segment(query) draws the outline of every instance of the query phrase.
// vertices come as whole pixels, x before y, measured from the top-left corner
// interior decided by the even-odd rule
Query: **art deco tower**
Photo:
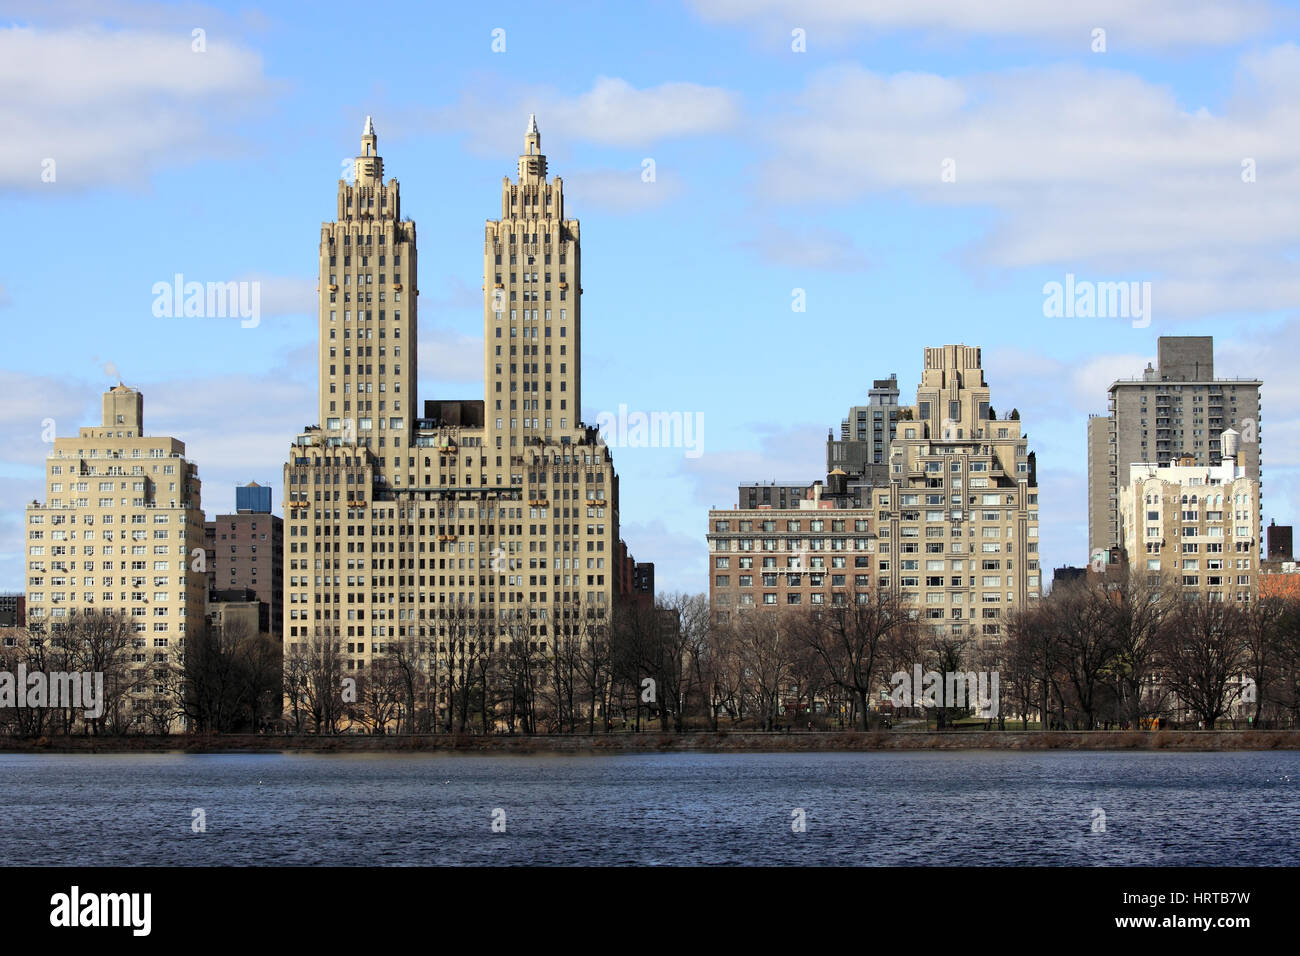
[[[456,695],[485,694],[489,659],[504,652],[546,654],[557,642],[607,620],[613,604],[618,536],[617,479],[607,450],[581,421],[578,222],[564,217],[562,181],[548,180],[536,120],[530,119],[516,181],[503,183],[501,219],[487,221],[485,248],[485,397],[417,402],[416,240],[414,223],[402,219],[397,180],[384,181],[374,128],[367,118],[353,183],[338,184],[337,219],[322,225],[320,249],[320,422],[297,437],[285,470],[285,667],[298,658],[337,655],[343,672],[370,672],[399,652],[428,676],[433,688],[423,719],[442,727]]]
[[[402,485],[402,451],[410,447],[416,417],[417,345],[416,239],[414,222],[401,220],[400,188],[396,179],[383,183],[383,166],[371,117],[366,118],[352,182],[338,181],[337,220],[322,224],[319,258],[319,412],[326,436],[371,450],[379,460],[379,470],[389,484]]]
[[[563,183],[559,176],[549,180],[535,116],[530,116],[516,181],[502,178],[501,219],[487,221],[484,250],[485,298],[485,372],[488,434],[494,446],[518,449],[537,440],[563,436],[571,440],[580,434],[580,248],[578,220],[565,218]]]

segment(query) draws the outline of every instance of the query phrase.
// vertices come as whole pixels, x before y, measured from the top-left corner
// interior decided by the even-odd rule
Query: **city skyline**
[[[13,68],[80,53],[140,57],[137,83],[92,91],[74,70],[59,88],[48,70],[28,69],[49,94],[4,151],[0,187],[29,228],[9,240],[0,303],[13,337],[3,422],[5,510],[0,517],[0,588],[21,588],[22,505],[40,494],[45,419],[62,435],[91,420],[101,392],[120,378],[146,395],[157,431],[184,440],[208,489],[207,513],[232,511],[234,485],[253,479],[280,487],[284,439],[315,419],[315,275],[307,248],[330,207],[323,198],[354,154],[357,125],[371,113],[439,272],[422,278],[421,395],[476,394],[483,384],[478,223],[533,111],[587,229],[584,421],[620,407],[701,414],[708,425],[700,458],[663,448],[615,448],[624,493],[622,533],[636,557],[656,563],[659,589],[701,591],[709,569],[700,516],[734,504],[738,481],[816,479],[825,460],[824,436],[889,373],[911,394],[921,349],[947,342],[980,346],[1002,410],[1019,407],[1038,455],[1044,571],[1087,559],[1086,415],[1104,413],[1109,382],[1142,374],[1160,335],[1214,334],[1217,375],[1261,378],[1268,442],[1265,522],[1293,523],[1297,389],[1285,374],[1286,344],[1300,338],[1283,252],[1295,238],[1281,219],[1295,203],[1293,146],[1273,143],[1300,54],[1278,38],[1282,15],[1234,21],[1234,29],[1152,44],[1144,16],[1115,11],[1103,53],[1082,22],[1025,23],[1033,44],[992,20],[958,29],[967,47],[887,30],[859,50],[832,41],[832,14],[817,6],[784,14],[789,28],[745,24],[712,3],[665,10],[602,35],[602,12],[589,11],[574,61],[550,63],[534,55],[561,27],[520,9],[492,24],[465,14],[411,34],[444,36],[456,79],[433,78],[402,56],[390,81],[324,78],[281,27],[208,7],[140,29],[127,5],[100,24],[59,6],[13,14],[0,33]],[[153,286],[179,274],[199,282],[260,281],[262,316],[256,328],[232,319],[155,317]],[[1045,317],[1043,287],[1067,279],[1153,282],[1151,321]],[[60,150],[59,123],[86,119],[89,104],[141,133],[100,154]],[[1112,118],[1047,117],[1012,80],[1026,70],[1060,96]],[[1010,185],[1037,197],[1047,169],[1069,188],[1051,226],[999,194]],[[681,54],[665,62],[627,56],[625,46],[689,23]],[[1134,180],[1155,193],[1132,213],[1183,227],[1134,239],[1124,228]],[[1028,129],[1072,135],[1099,172],[1066,162]],[[980,151],[978,137],[1016,135],[1034,161]],[[1132,136],[1150,148],[1125,167],[1118,146]],[[1195,210],[1185,222],[1159,212],[1167,203]],[[923,103],[910,133],[899,109]],[[807,30],[806,52],[791,49],[793,28]],[[161,95],[161,113],[127,108]],[[44,158],[57,161],[55,181],[41,181]],[[1234,75],[1251,96],[1225,97]],[[193,52],[193,29],[205,30],[206,51]],[[1142,109],[1150,110],[1149,134],[1135,134]],[[793,292],[803,290],[806,312],[792,311]],[[1026,126],[1005,116],[1023,105]],[[1242,179],[1248,157],[1259,177]],[[1175,164],[1167,146],[1191,155]],[[95,295],[55,295],[71,286]]]

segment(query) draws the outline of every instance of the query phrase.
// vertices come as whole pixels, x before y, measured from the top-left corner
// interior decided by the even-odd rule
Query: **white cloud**
[[[598,208],[616,212],[637,212],[664,204],[678,197],[683,191],[680,178],[673,172],[656,166],[654,182],[647,182],[642,180],[642,166],[624,170],[595,170],[577,171],[566,177],[566,190],[575,204],[583,209]]]
[[[0,407],[0,443],[5,448],[4,465],[41,466],[51,446],[42,439],[47,430],[46,421],[53,420],[53,435],[58,436],[75,435],[79,427],[88,423],[83,419],[96,404],[97,398],[92,385],[62,377],[54,377],[0,369],[0,392],[6,396]]]
[[[738,431],[754,434],[757,438],[757,447],[753,449],[717,449],[707,446],[703,455],[696,459],[683,459],[682,471],[693,483],[695,500],[710,507],[727,508],[737,505],[737,491],[740,484],[753,481],[773,481],[792,485],[809,484],[825,477],[825,425],[806,423],[777,428],[765,423],[748,423],[739,426]]]
[[[549,103],[558,131],[574,138],[614,146],[639,146],[671,138],[716,132],[727,128],[737,121],[739,114],[737,95],[720,88],[685,82],[670,82],[638,90],[622,79],[602,76],[596,79],[591,90],[571,100],[559,100]]]
[[[742,241],[741,246],[751,251],[764,263],[800,269],[839,272],[857,272],[867,270],[869,263],[864,253],[856,247],[854,239],[846,233],[824,227],[790,228],[769,225],[759,230],[758,239]]]
[[[859,30],[877,32],[910,31],[961,36],[970,35],[1047,39],[1089,50],[1094,27],[1106,29],[1108,50],[1121,50],[1127,47],[1219,46],[1237,43],[1268,30],[1281,16],[1277,8],[1262,0],[1091,0],[1086,4],[1032,0],[775,0],[692,0],[691,4],[701,17],[711,22],[755,24],[774,39],[781,37],[788,45],[791,29],[800,25],[809,30],[809,49],[819,42],[832,45],[843,31]]]
[[[1218,112],[1184,109],[1167,90],[1133,75],[1068,67],[1036,68],[960,79],[914,74],[883,76],[850,64],[815,73],[801,93],[787,101],[784,114],[766,125],[772,155],[760,170],[759,194],[779,202],[843,201],[871,194],[907,192],[922,202],[993,210],[993,226],[966,254],[970,264],[991,270],[1049,266],[1093,280],[1151,281],[1154,320],[1300,306],[1300,285],[1285,249],[1300,240],[1300,90],[1285,80],[1300,73],[1300,48],[1286,45],[1243,61],[1238,94]],[[1255,163],[1255,182],[1243,182],[1242,162]],[[951,160],[956,181],[943,181],[945,160]]]
[[[0,104],[0,126],[9,132],[0,142],[0,186],[32,190],[139,183],[161,165],[230,151],[235,145],[223,120],[267,99],[269,88],[259,55],[219,35],[209,36],[205,53],[192,52],[190,31],[156,32],[79,27],[49,29],[10,25],[0,28],[0,87],[7,92]],[[54,162],[54,182],[42,181],[47,159]]]
[[[529,113],[536,113],[545,153],[549,141],[569,146],[577,141],[621,148],[642,148],[665,140],[727,131],[740,120],[739,96],[725,89],[685,82],[670,82],[639,90],[620,78],[597,77],[589,91],[569,97],[551,88],[535,88],[523,93],[507,87],[491,93],[467,92],[455,106],[435,111],[419,125],[464,131],[469,147],[482,155],[497,156],[521,149]],[[409,128],[417,122],[399,119],[398,128]]]
[[[620,524],[620,535],[628,544],[629,553],[639,562],[651,562],[655,564],[655,589],[657,594],[679,591],[697,593],[706,590],[709,578],[707,545],[701,520],[699,534],[690,534],[672,530],[662,519],[655,519],[647,522],[625,521]]]
[[[289,316],[309,316],[316,319],[318,308],[317,279],[287,276],[270,276],[254,274],[242,277],[239,281],[254,281],[260,284],[260,306],[262,317]]]
[[[421,323],[422,329],[419,337],[418,356],[418,371],[421,382],[436,381],[442,383],[471,383],[483,381],[484,344],[482,338],[463,334],[454,330],[431,327],[432,323],[427,318]],[[432,398],[437,397],[422,385],[418,394]]]

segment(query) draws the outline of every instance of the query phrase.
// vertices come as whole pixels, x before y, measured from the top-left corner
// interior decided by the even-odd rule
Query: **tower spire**
[[[367,114],[361,139],[361,150],[355,164],[355,182],[360,183],[367,181],[381,182],[383,174],[383,165],[377,149],[377,136],[375,132],[372,116]]]
[[[546,161],[541,152],[541,142],[540,133],[537,125],[535,113],[530,113],[528,125],[525,136],[525,149],[519,160],[519,174],[521,182],[528,176],[544,179],[546,174]]]

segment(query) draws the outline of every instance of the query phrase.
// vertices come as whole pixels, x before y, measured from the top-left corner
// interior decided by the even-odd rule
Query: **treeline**
[[[1079,729],[1154,727],[1160,722],[1213,729],[1227,719],[1256,728],[1300,726],[1300,601],[1268,598],[1247,606],[1185,600],[1178,585],[1137,574],[1126,581],[1091,579],[1061,585],[1035,605],[999,619],[1004,631],[991,640],[978,633],[979,621],[950,622],[940,633],[894,593],[850,592],[843,603],[769,612],[757,609],[714,622],[704,595],[670,595],[651,608],[621,608],[607,624],[586,619],[539,638],[536,614],[521,608],[517,628],[498,629],[494,641],[482,640],[473,617],[455,615],[441,622],[436,649],[412,639],[379,647],[368,669],[348,670],[342,645],[318,643],[285,660],[285,724],[292,731],[326,733],[349,729],[411,733],[590,733],[628,728],[674,730],[808,727],[870,728],[900,717],[921,717],[938,730],[964,718],[987,716],[986,725]],[[977,714],[971,700],[921,707],[910,697],[901,711],[891,703],[891,675],[919,668],[924,672],[997,673],[1000,693],[995,714]]]
[[[484,639],[482,625],[469,613],[450,612],[435,622],[437,639],[409,639],[378,645],[369,666],[348,670],[345,644],[317,639],[285,658],[285,722],[293,732],[332,733],[351,728],[408,733],[587,733],[626,729],[694,730],[729,727],[769,729],[794,725],[866,727],[880,720],[880,690],[894,667],[919,663],[953,669],[962,658],[967,641],[935,637],[908,614],[895,595],[865,594],[820,612],[748,613],[722,625],[711,620],[706,596],[679,594],[662,597],[653,607],[621,606],[608,623],[587,618],[548,627],[549,635],[539,637],[536,612],[520,608],[515,626],[494,622],[493,638]],[[943,707],[934,713],[940,727],[967,712]]]
[[[15,630],[0,648],[0,669],[16,678],[19,673],[102,675],[102,714],[88,717],[83,707],[0,706],[0,731],[14,735],[168,733],[183,728],[196,732],[258,732],[280,715],[282,662],[279,640],[238,624],[223,628],[200,626],[187,632],[185,647],[155,645],[158,638],[149,633],[137,633],[132,619],[114,612],[93,611],[76,614],[58,631]]]
[[[1248,605],[1186,599],[1177,580],[1136,571],[1123,581],[1090,578],[1058,586],[1036,607],[1014,614],[1008,622],[1008,640],[989,660],[1001,670],[1004,710],[1008,702],[1019,715],[1033,714],[1048,725],[1068,729],[1151,726],[1157,721],[1192,722],[1211,730],[1227,717],[1259,729],[1300,726],[1300,600],[1267,596]]]
[[[0,670],[97,672],[103,674],[103,713],[89,718],[77,707],[0,707],[0,732],[25,735],[196,732],[598,733],[627,729],[689,730],[877,727],[891,719],[914,717],[939,730],[973,715],[992,725],[1074,729],[1147,728],[1162,722],[1212,729],[1227,720],[1259,729],[1300,727],[1300,600],[1268,598],[1246,605],[1185,600],[1178,585],[1139,573],[1122,582],[1094,577],[1058,586],[1037,604],[998,620],[1003,631],[991,640],[977,631],[987,620],[946,621],[940,631],[895,593],[848,592],[842,602],[811,608],[757,609],[714,620],[704,595],[665,595],[653,606],[620,606],[609,620],[579,614],[548,620],[543,611],[522,607],[511,620],[486,622],[465,610],[444,610],[424,636],[384,641],[363,649],[339,640],[313,640],[282,658],[279,640],[234,626],[191,630],[183,648],[155,647],[152,635],[135,633],[133,622],[110,613],[80,614],[51,636],[18,632],[0,647]],[[969,701],[891,703],[891,676],[924,672],[999,675],[996,713],[975,714]]]

